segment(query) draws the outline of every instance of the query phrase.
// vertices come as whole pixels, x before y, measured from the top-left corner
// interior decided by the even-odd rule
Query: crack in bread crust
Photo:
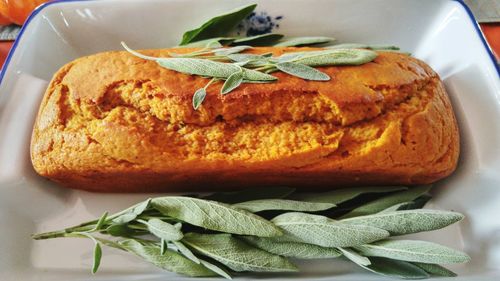
[[[134,79],[127,79],[127,75],[89,88],[89,95],[82,95],[80,82],[76,83],[72,72],[86,70],[78,75],[83,77],[94,73],[96,56],[81,59],[62,69],[52,82],[42,103],[34,130],[32,142],[32,161],[37,172],[70,187],[101,191],[163,191],[165,183],[171,189],[185,188],[191,184],[216,183],[222,187],[278,184],[314,186],[330,185],[383,184],[416,184],[432,182],[454,171],[458,156],[458,133],[451,107],[438,76],[422,62],[399,54],[381,53],[376,62],[358,67],[330,67],[321,69],[333,77],[333,81],[323,84],[305,83],[292,77],[280,76],[281,85],[251,85],[223,98],[217,94],[220,84],[210,90],[201,111],[193,111],[182,86],[177,93],[163,83],[164,75],[174,75],[194,90],[200,79],[182,74],[165,73],[157,66],[127,58],[118,52],[116,64],[126,61],[128,65],[139,65],[156,74],[147,78],[140,75]],[[142,182],[132,177],[145,177]],[[102,94],[91,94],[95,90]]]

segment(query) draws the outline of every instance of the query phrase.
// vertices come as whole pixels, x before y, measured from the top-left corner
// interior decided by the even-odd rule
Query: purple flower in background
[[[246,36],[252,36],[269,33],[275,28],[279,28],[279,21],[283,19],[283,16],[271,16],[266,13],[268,12],[253,12],[241,23],[237,27],[237,34],[240,35],[244,34]]]

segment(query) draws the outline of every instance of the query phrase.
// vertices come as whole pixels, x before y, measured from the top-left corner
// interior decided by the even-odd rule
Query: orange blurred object
[[[7,18],[11,22],[21,25],[23,24],[29,15],[36,7],[45,2],[48,2],[48,0],[0,0],[0,13],[3,18]],[[3,24],[3,21],[0,23]]]
[[[0,0],[0,25],[6,25],[11,23],[12,22],[9,18],[8,20],[8,6],[6,2],[2,0]]]
[[[498,23],[487,23],[481,24],[481,28],[495,55],[497,60],[500,60],[500,23],[496,22]]]

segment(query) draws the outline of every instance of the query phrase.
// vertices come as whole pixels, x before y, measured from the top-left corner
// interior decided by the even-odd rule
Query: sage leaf
[[[254,81],[259,83],[266,82],[271,82],[276,80],[278,79],[274,76],[258,71],[245,68],[243,68],[243,74],[244,82],[249,81]]]
[[[400,50],[400,48],[396,46],[390,45],[372,45],[356,43],[345,43],[341,44],[338,44],[328,47],[330,49],[361,49],[380,50]]]
[[[420,186],[411,188],[407,190],[401,191],[381,198],[365,204],[359,207],[352,210],[348,213],[340,218],[351,218],[351,217],[367,215],[377,213],[385,209],[397,204],[414,200],[424,194],[428,192],[431,188],[431,186]]]
[[[200,48],[219,48],[225,45],[229,45],[231,42],[235,40],[235,38],[233,37],[217,37],[215,38],[211,38],[194,42],[192,42],[179,47]]]
[[[312,51],[289,61],[292,62],[303,64],[310,66],[320,66],[343,65],[359,65],[367,63],[373,60],[377,57],[377,53],[373,51],[369,50],[359,49],[330,49],[332,50]]]
[[[280,227],[283,231],[286,237],[290,237],[294,241],[309,243],[325,247],[349,247],[364,244],[383,239],[389,236],[388,232],[382,229],[370,226],[347,224],[333,220],[323,216],[294,212],[289,212],[275,217],[272,221],[275,225]]]
[[[213,52],[216,56],[227,56],[227,55],[239,53],[245,50],[253,48],[250,46],[241,45],[243,46],[239,46],[227,48],[214,49]]]
[[[408,205],[412,203],[413,202],[402,202],[404,203],[399,203],[383,210],[379,212],[379,214],[384,213],[389,213],[394,212],[400,210],[400,208],[403,208]]]
[[[342,255],[340,251],[335,248],[329,248],[311,244],[296,242],[282,241],[278,238],[263,238],[250,236],[246,236],[241,238],[246,242],[256,247],[271,253],[276,254],[282,256],[303,259],[315,259],[336,258]]]
[[[228,78],[232,74],[239,71],[239,67],[235,65],[231,64],[213,61],[205,59],[195,58],[158,58],[157,63],[161,66],[168,69],[183,73],[208,77],[223,78]]]
[[[254,61],[260,60],[264,60],[267,58],[265,57],[260,55],[252,54],[231,54],[226,56],[233,61],[237,62]]]
[[[132,212],[128,212],[113,219],[113,222],[117,224],[125,224],[134,220],[137,218],[137,215]]]
[[[200,259],[195,256],[182,242],[178,241],[174,241],[171,243],[173,243],[179,252],[185,256],[185,257],[198,264],[200,264]]]
[[[201,264],[197,264],[174,251],[167,249],[163,255],[160,253],[160,247],[148,245],[144,245],[135,240],[130,239],[119,242],[121,246],[128,251],[133,253],[142,258],[146,261],[160,268],[173,272],[194,277],[203,277],[216,276],[213,272]]]
[[[133,209],[133,213],[137,214],[135,215],[140,215],[145,211],[147,210],[150,205],[152,199],[150,198],[148,198],[148,199],[136,205]]]
[[[387,230],[392,235],[401,235],[415,233],[440,229],[459,221],[465,217],[462,214],[454,212],[423,209],[416,210],[409,210],[390,212],[357,217],[341,220],[342,223],[351,224],[373,226]]]
[[[309,52],[288,52],[290,53],[285,53],[278,57],[275,57],[270,60],[274,62],[277,63],[289,62],[293,60],[303,56],[307,54]]]
[[[256,68],[258,67],[267,65],[269,62],[269,58],[262,55],[248,54],[231,54],[226,57],[233,61],[240,66],[244,66],[247,68]]]
[[[200,260],[200,262],[201,264],[215,273],[227,279],[232,280],[231,276],[223,269],[220,267],[216,265],[205,260]]]
[[[281,71],[286,73],[306,80],[319,81],[327,81],[331,79],[327,74],[309,66],[302,64],[290,62],[276,63],[276,67]]]
[[[240,71],[234,73],[230,76],[228,78],[223,85],[221,89],[221,94],[224,95],[229,93],[235,89],[240,86],[243,81],[244,77],[243,72],[240,68]]]
[[[422,263],[412,262],[412,264],[422,269],[428,273],[433,276],[451,277],[455,277],[458,275],[457,274],[450,270],[441,266],[436,264],[432,264]]]
[[[255,248],[233,237],[229,234],[206,234],[188,233],[182,241],[195,251],[211,258],[223,264],[229,268],[235,271],[282,272],[297,271],[297,268],[285,258],[277,255],[272,254],[257,248]]]
[[[246,211],[235,208],[229,205],[213,201],[187,197],[171,196],[167,197],[159,197],[152,200],[152,206],[163,214],[186,222],[198,226],[213,230],[230,233],[246,235],[251,235],[267,237],[277,236],[281,235],[280,229],[270,222],[258,216]]]
[[[348,248],[338,248],[345,257],[357,264],[363,266],[367,266],[371,264],[370,260],[367,258],[361,255],[355,251]]]
[[[167,242],[163,239],[161,239],[160,243],[161,247],[160,245],[160,251],[161,255],[164,255],[167,248]]]
[[[156,62],[161,66],[168,69],[179,72],[192,75],[197,75],[205,77],[219,78],[226,79],[234,73],[240,71],[241,67],[234,64],[221,62],[198,58],[192,58],[177,57],[173,58],[157,58]],[[271,75],[259,71],[243,68],[244,79],[255,81],[273,81],[278,79]]]
[[[262,211],[271,210],[288,210],[293,211],[314,212],[326,210],[332,208],[336,206],[335,204],[327,203],[307,202],[291,200],[283,199],[261,199],[259,200],[255,200],[234,204],[233,207],[246,210],[253,213]]]
[[[329,46],[326,48],[331,49],[370,49],[368,44],[356,43],[343,43],[341,44],[336,44],[332,46]]]
[[[397,209],[400,210],[409,210],[420,209],[424,207],[431,198],[432,200],[432,196],[428,194],[423,194],[423,195],[412,201],[407,203],[408,204],[403,204]]]
[[[268,34],[264,34],[248,37],[238,38],[231,43],[233,45],[240,45],[261,46],[270,46],[284,37],[285,36],[281,34],[267,33]]]
[[[398,51],[401,49],[397,46],[391,45],[370,45],[369,44],[368,49],[375,50],[382,50],[387,51],[391,50],[394,51]]]
[[[356,249],[366,256],[374,256],[413,262],[430,263],[443,264],[468,262],[471,258],[464,253],[435,243],[423,241],[411,240],[384,240],[365,245],[357,246]]]
[[[132,229],[127,226],[127,224],[112,224],[106,228],[106,230],[107,234],[118,237],[127,237],[136,234],[136,232]]]
[[[145,211],[149,208],[151,200],[151,198],[148,198],[148,199],[133,206],[125,210],[124,213],[118,216],[113,219],[113,222],[117,224],[124,224],[134,220]]]
[[[238,191],[228,192],[220,192],[214,193],[204,197],[203,198],[208,200],[219,201],[219,202],[231,204],[245,201],[249,201],[263,199],[278,199],[286,197],[294,192],[295,190],[294,188],[286,187],[271,187],[267,188],[256,188],[246,189]]]
[[[206,96],[206,89],[204,88],[199,88],[194,94],[192,98],[192,105],[194,110],[198,110],[201,105],[203,102]]]
[[[253,4],[251,5],[245,6],[221,15],[212,18],[204,23],[199,27],[184,33],[181,41],[179,45],[185,45],[189,43],[205,39],[227,35],[225,34],[230,31],[235,27],[253,11],[257,5]]]
[[[312,45],[323,44],[331,42],[335,40],[334,38],[318,36],[313,36],[315,37],[304,37],[286,38],[286,40],[284,40],[274,45],[275,46],[283,47],[300,46],[305,46]]]
[[[322,202],[335,204],[339,204],[348,201],[357,197],[363,194],[374,193],[385,193],[398,191],[407,189],[407,187],[401,186],[385,186],[381,187],[371,186],[366,187],[356,187],[352,188],[338,189],[331,191],[327,192],[317,193],[301,194],[296,197],[302,200],[312,202]]]
[[[384,258],[371,257],[370,260],[371,264],[368,266],[359,265],[363,268],[377,274],[390,277],[404,279],[421,279],[430,278],[429,274],[422,269],[408,262],[388,259]]]
[[[88,231],[91,232],[96,231],[102,229],[106,222],[107,216],[108,216],[108,212],[104,212],[103,214],[97,222],[95,226],[92,230]]]
[[[95,274],[99,268],[102,256],[102,249],[100,245],[100,243],[96,242],[95,244],[94,251],[93,264],[92,269],[92,273]]]
[[[159,219],[153,218],[147,221],[141,220],[138,221],[146,225],[150,233],[154,235],[159,238],[163,239],[167,241],[178,241],[182,239],[183,233],[179,229],[172,225]]]

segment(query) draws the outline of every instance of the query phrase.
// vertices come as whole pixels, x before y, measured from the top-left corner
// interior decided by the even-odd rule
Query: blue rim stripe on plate
[[[3,79],[12,57],[14,54],[18,45],[18,43],[23,35],[25,30],[29,25],[35,16],[41,11],[47,7],[53,5],[60,3],[67,2],[94,2],[99,0],[57,0],[53,1],[44,3],[39,6],[31,13],[26,21],[23,26],[9,53],[0,72],[0,86],[2,85]],[[500,66],[497,62],[495,57],[482,32],[478,23],[469,7],[461,0],[449,0],[457,2],[462,6],[468,15],[478,35],[496,70],[498,75],[500,76]]]
[[[11,60],[17,48],[18,44],[26,29],[37,14],[47,7],[52,5],[64,2],[83,2],[98,1],[96,0],[54,0],[56,1],[46,2],[40,5],[30,14],[25,22],[22,27],[8,54],[0,71],[0,86],[2,85],[3,79],[7,70]]]

